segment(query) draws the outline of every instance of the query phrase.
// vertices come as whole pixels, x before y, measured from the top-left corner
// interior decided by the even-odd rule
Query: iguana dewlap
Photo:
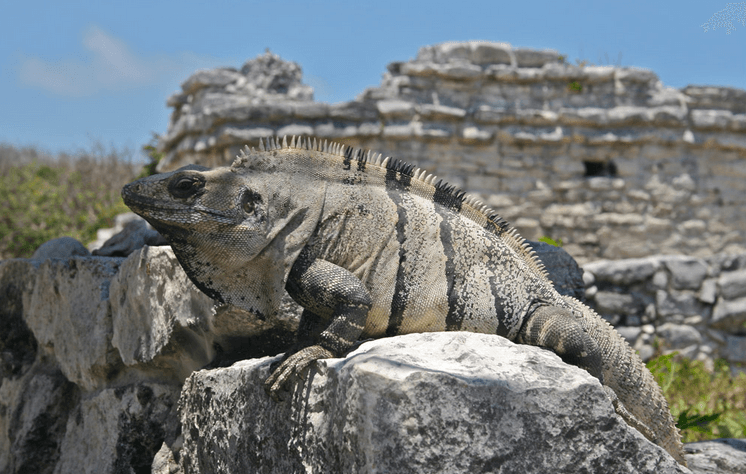
[[[194,165],[142,179],[123,187],[124,202],[164,236],[191,280],[208,295],[221,302],[236,305],[264,318],[278,310],[281,297],[285,290],[304,308],[298,344],[267,380],[267,388],[274,397],[292,374],[300,372],[314,360],[343,355],[359,338],[382,337],[416,332],[457,330],[497,334],[517,342],[550,348],[568,362],[586,369],[601,381],[622,418],[685,464],[679,435],[660,389],[643,363],[614,329],[582,302],[557,294],[542,265],[522,238],[500,217],[472,197],[407,164],[340,145],[305,140],[277,143],[272,139],[258,150],[246,148],[230,167],[210,169]]]

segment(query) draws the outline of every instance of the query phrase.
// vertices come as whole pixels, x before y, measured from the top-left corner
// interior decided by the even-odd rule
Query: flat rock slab
[[[184,441],[179,455],[184,473],[394,472],[398,473],[551,472],[691,472],[626,424],[615,413],[597,380],[581,369],[563,363],[555,354],[540,348],[518,345],[498,336],[467,333],[425,333],[367,342],[343,359],[329,359],[312,366],[306,381],[297,381],[282,403],[271,401],[262,386],[274,358],[246,360],[225,368],[195,372],[185,381],[179,405]]]
[[[727,474],[746,473],[746,439],[717,439],[686,444],[684,448],[689,466],[694,474]]]

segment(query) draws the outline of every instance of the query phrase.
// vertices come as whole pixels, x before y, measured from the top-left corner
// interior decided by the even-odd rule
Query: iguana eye
[[[204,189],[205,181],[204,177],[197,175],[182,175],[174,178],[169,184],[169,191],[171,195],[177,198],[187,198],[197,194],[201,194]]]
[[[241,207],[244,212],[248,214],[253,214],[256,207],[256,203],[261,203],[262,199],[260,195],[250,190],[246,190],[241,198]]]
[[[186,191],[187,190],[191,188],[194,182],[190,179],[188,178],[183,178],[179,180],[175,183],[175,188]]]

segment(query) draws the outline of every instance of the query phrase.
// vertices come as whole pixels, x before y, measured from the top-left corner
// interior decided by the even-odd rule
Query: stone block
[[[619,81],[646,83],[654,83],[659,80],[657,75],[652,71],[647,69],[631,67],[616,69],[615,75],[615,79]]]
[[[512,64],[512,49],[510,44],[506,43],[480,42],[472,45],[471,57],[471,61],[476,64],[484,65],[489,64]]]
[[[146,247],[131,254],[121,265],[120,271],[111,282],[110,293],[113,330],[111,341],[126,365],[149,364],[165,369],[167,373],[175,377],[175,382],[181,382],[193,371],[209,363],[215,354],[210,326],[214,301],[195,287],[177,261],[170,247]]]
[[[663,340],[667,348],[672,349],[681,349],[693,345],[699,345],[702,340],[700,333],[693,326],[669,323],[665,323],[658,327],[656,331],[657,336]]]
[[[581,369],[564,364],[554,353],[534,347],[518,346],[498,336],[463,333],[423,333],[368,342],[342,359],[329,359],[312,366],[305,381],[295,381],[283,404],[274,402],[264,392],[262,384],[274,359],[243,361],[226,368],[196,372],[185,383],[179,405],[184,439],[180,454],[185,472],[412,472],[538,472],[597,471],[600,464],[609,472],[687,472],[666,453],[620,420],[597,380]]]
[[[594,297],[595,306],[600,313],[610,313],[622,315],[633,314],[640,312],[641,309],[639,305],[631,295],[606,291],[598,291]]]
[[[656,310],[658,315],[662,317],[674,316],[678,315],[687,316],[697,315],[702,313],[704,309],[702,303],[698,301],[694,294],[686,292],[682,292],[668,293],[659,289],[656,293]]]
[[[52,473],[60,456],[60,448],[70,413],[80,399],[80,392],[75,385],[67,380],[62,373],[50,364],[35,363],[32,368],[24,373],[0,378],[0,473]],[[3,358],[7,357],[7,352],[3,351]]]
[[[441,65],[435,69],[438,75],[449,79],[463,80],[478,79],[483,73],[482,69],[479,66],[465,62],[455,62]]]
[[[238,81],[245,77],[234,69],[220,68],[209,70],[200,70],[190,76],[187,80],[182,83],[181,87],[185,94],[194,94],[198,89],[209,87],[222,88],[230,84]]]
[[[384,100],[376,102],[376,106],[380,114],[387,117],[410,117],[414,115],[415,109],[415,104],[406,101],[398,100]]]
[[[739,297],[746,296],[746,269],[729,272],[723,272],[717,280],[718,287],[720,291],[720,295],[727,300],[731,300]]]
[[[149,382],[135,384],[103,390],[84,398],[70,414],[61,446],[61,454],[54,473],[86,473],[149,472],[154,457],[164,441],[173,443],[179,430],[175,409],[179,394],[179,387]]]
[[[627,342],[630,346],[634,346],[638,336],[641,334],[641,327],[625,326],[618,326],[614,328]]]
[[[524,48],[517,48],[513,50],[518,68],[519,67],[541,67],[548,63],[555,63],[560,64],[559,56],[560,57],[559,51],[553,50],[539,50]]]
[[[727,341],[725,351],[725,358],[732,363],[746,363],[746,337],[731,335],[727,335],[726,338]]]
[[[715,303],[717,296],[717,280],[713,278],[709,278],[704,280],[701,286],[699,294],[699,298],[702,302],[707,304],[711,304]]]
[[[293,114],[297,117],[303,119],[321,119],[328,116],[329,112],[329,105],[325,103],[315,102],[299,102],[292,105]]]
[[[278,129],[276,135],[280,137],[305,136],[312,136],[314,132],[314,128],[310,125],[296,124],[291,124],[282,127]]]
[[[491,131],[482,129],[478,127],[472,126],[468,126],[463,128],[462,133],[462,138],[467,141],[472,141],[481,142],[490,141],[492,138],[494,133]]]
[[[681,256],[683,257],[666,257],[663,261],[671,273],[672,277],[672,284],[674,289],[679,290],[695,290],[699,289],[702,282],[707,275],[708,269],[706,263],[702,260]]]
[[[688,465],[692,472],[697,474],[701,474],[716,472],[720,474],[735,474],[743,471],[743,466],[746,466],[746,441],[741,439],[723,438],[713,440],[688,443],[684,445]]]
[[[424,104],[419,107],[421,117],[427,119],[463,119],[466,115],[466,110],[456,107],[450,107],[441,105],[429,104]]]
[[[733,115],[731,111],[725,110],[691,110],[691,118],[694,128],[703,129],[723,129],[727,128],[732,119]]]
[[[46,261],[38,267],[32,293],[23,294],[24,318],[39,344],[53,355],[67,379],[84,389],[91,390],[104,384],[109,377],[121,367],[121,358],[111,345],[112,327],[111,313],[109,305],[109,291],[111,281],[118,271],[123,259],[98,257],[75,257],[66,260],[52,259]]]
[[[713,309],[711,327],[732,331],[737,331],[742,329],[742,325],[746,322],[746,297],[730,300],[718,299]]]

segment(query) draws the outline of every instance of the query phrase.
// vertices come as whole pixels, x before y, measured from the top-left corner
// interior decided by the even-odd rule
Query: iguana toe
[[[265,382],[264,386],[269,395],[276,401],[282,401],[280,393],[288,380],[293,374],[300,376],[302,371],[313,362],[319,359],[335,357],[333,353],[319,345],[315,345],[304,348],[293,354],[282,362],[278,368],[272,372]]]

